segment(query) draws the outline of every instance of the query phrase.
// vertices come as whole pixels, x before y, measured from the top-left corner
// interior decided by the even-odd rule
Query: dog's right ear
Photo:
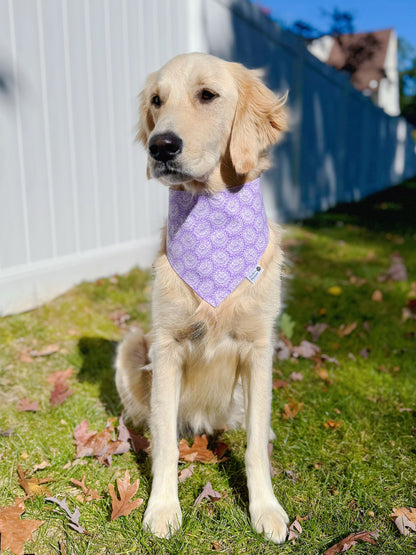
[[[287,129],[285,104],[287,96],[278,98],[271,90],[266,87],[261,78],[262,74],[259,70],[250,70],[239,64],[233,63],[231,67],[238,86],[239,96],[230,141],[230,156],[235,169],[238,174],[246,174],[257,166],[259,155],[271,145],[276,143],[281,133]]]
[[[153,73],[148,76],[145,87],[139,95],[139,115],[138,130],[136,136],[136,140],[142,143],[146,148],[147,144],[148,138],[155,125],[150,108],[151,96],[156,83],[156,73]]]

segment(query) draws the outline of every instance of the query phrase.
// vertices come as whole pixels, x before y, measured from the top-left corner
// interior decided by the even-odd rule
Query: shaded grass
[[[50,493],[66,498],[70,509],[80,505],[82,524],[88,529],[88,537],[69,530],[62,512],[42,499],[27,500],[25,517],[46,520],[26,549],[38,554],[60,553],[60,542],[70,554],[179,553],[212,553],[217,541],[223,553],[247,553],[318,554],[348,534],[364,530],[381,530],[378,545],[356,544],[355,553],[416,553],[412,538],[400,537],[388,517],[393,507],[416,505],[416,439],[415,434],[416,320],[402,321],[402,311],[416,274],[416,184],[410,181],[355,204],[343,205],[290,229],[287,234],[286,312],[295,324],[292,343],[311,338],[305,327],[323,321],[329,326],[317,341],[323,352],[337,359],[340,365],[325,363],[328,379],[321,379],[314,368],[315,361],[301,359],[277,362],[275,368],[290,385],[274,392],[272,422],[276,435],[272,458],[275,475],[273,482],[276,494],[293,521],[297,514],[309,518],[302,523],[303,533],[294,545],[273,546],[251,530],[244,467],[245,432],[234,430],[223,434],[221,440],[229,444],[228,460],[218,466],[196,464],[194,476],[178,486],[184,516],[183,527],[171,540],[158,540],[143,530],[141,523],[151,484],[150,460],[147,456],[130,453],[114,457],[112,466],[107,468],[88,458],[65,471],[62,467],[74,457],[73,428],[86,417],[92,429],[103,429],[108,417],[120,415],[121,407],[114,387],[112,367],[116,343],[125,333],[111,319],[121,309],[131,316],[128,323],[150,328],[149,301],[150,274],[136,269],[126,275],[81,285],[36,311],[0,319],[0,431],[14,427],[14,435],[0,438],[0,507],[9,505],[24,493],[17,484],[16,465],[29,471],[42,460],[48,460],[52,466],[36,473],[40,477],[51,476]],[[140,478],[139,496],[144,499],[143,505],[129,516],[110,522],[111,504],[107,487],[127,469],[133,480]],[[51,372],[73,366],[76,376],[70,384],[76,393],[57,409],[49,406],[50,385],[46,380]],[[392,253],[399,252],[405,260],[409,278],[407,282],[379,282],[377,277],[388,269]],[[69,478],[81,479],[85,473],[88,485],[97,488],[103,499],[83,505],[74,498],[79,493]],[[194,500],[208,480],[225,495],[220,501],[193,507]],[[20,354],[27,349],[39,349],[51,343],[59,344],[58,353],[23,363]],[[16,409],[17,400],[26,396],[40,401],[39,413],[19,413]],[[283,405],[293,399],[304,404],[303,409],[293,420],[282,420]],[[358,327],[347,337],[337,336],[338,326],[356,321]],[[293,383],[288,377],[294,371],[303,373],[303,381]],[[337,429],[328,429],[323,425],[330,419],[343,423]],[[328,287],[339,286],[342,292],[337,298],[328,294]],[[383,301],[378,303],[371,298],[375,289],[382,291]],[[367,359],[359,355],[363,347],[370,351]],[[359,285],[351,283],[351,276],[364,281]]]

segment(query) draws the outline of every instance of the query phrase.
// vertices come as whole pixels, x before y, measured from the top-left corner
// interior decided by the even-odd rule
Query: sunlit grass
[[[295,227],[289,226],[285,239],[287,246],[286,313],[294,324],[292,344],[311,338],[305,327],[320,322],[328,326],[317,342],[323,352],[340,363],[324,363],[327,377],[318,374],[315,361],[300,359],[275,362],[275,375],[291,385],[274,391],[272,422],[277,437],[273,444],[274,490],[293,521],[299,514],[304,531],[296,543],[275,547],[256,534],[250,526],[244,468],[245,432],[236,430],[222,434],[221,440],[229,444],[228,459],[219,465],[195,464],[195,475],[178,486],[184,517],[182,529],[169,541],[156,539],[142,529],[141,523],[151,484],[151,465],[148,456],[131,453],[113,457],[113,464],[108,468],[89,458],[65,470],[63,466],[74,459],[73,429],[84,417],[92,429],[103,430],[108,418],[120,415],[121,407],[114,387],[112,366],[115,349],[125,330],[117,326],[117,312],[123,311],[131,317],[127,324],[150,328],[149,301],[151,274],[137,269],[128,274],[81,285],[47,305],[28,313],[0,319],[0,430],[14,429],[14,435],[0,438],[0,508],[12,504],[15,497],[25,495],[17,482],[16,465],[29,471],[44,459],[52,465],[36,473],[38,477],[51,476],[49,488],[53,496],[66,497],[70,509],[80,506],[82,523],[90,535],[81,535],[69,529],[62,512],[42,499],[27,500],[25,517],[45,520],[25,551],[45,555],[65,552],[73,554],[213,553],[219,545],[222,553],[246,553],[319,554],[351,532],[380,530],[379,545],[357,544],[355,553],[413,553],[416,547],[411,538],[400,536],[388,517],[394,506],[416,506],[416,396],[416,320],[402,321],[402,311],[416,274],[416,227],[415,184],[410,182],[355,205],[345,205]],[[140,478],[139,496],[144,499],[143,505],[128,516],[110,522],[111,504],[107,486],[128,469],[132,480]],[[71,386],[75,394],[57,408],[50,408],[48,375],[69,366],[75,368]],[[403,257],[409,276],[406,282],[378,281],[379,276],[389,268],[391,255],[397,251]],[[83,504],[74,499],[79,492],[69,479],[81,479],[84,474],[89,485],[97,489],[103,499]],[[224,496],[220,501],[193,507],[195,499],[208,479]],[[22,352],[58,343],[59,352],[23,363]],[[35,413],[18,413],[16,403],[23,397],[39,400],[40,410]],[[282,419],[283,406],[292,399],[303,403],[303,408],[293,420]],[[358,326],[346,338],[337,335],[338,326],[355,322]],[[291,372],[303,373],[303,381],[290,381]],[[324,427],[330,419],[342,423],[335,429]],[[382,293],[382,302],[371,300],[375,289]],[[339,296],[329,295],[329,287],[340,287]],[[368,359],[359,354],[367,348]]]

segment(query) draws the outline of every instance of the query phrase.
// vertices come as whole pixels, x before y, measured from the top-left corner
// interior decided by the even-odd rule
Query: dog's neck
[[[214,194],[230,188],[237,187],[253,181],[259,178],[263,172],[270,168],[271,164],[267,151],[263,151],[259,155],[257,166],[245,174],[238,174],[235,170],[229,152],[228,148],[225,154],[209,176],[205,181],[192,181],[182,185],[171,186],[172,189],[181,191],[186,190],[198,194],[205,191]]]
[[[166,254],[173,269],[197,294],[214,307],[219,305],[247,277],[253,284],[262,271],[258,264],[268,244],[269,228],[261,191],[260,180],[256,179],[241,186],[226,189],[214,194],[206,192],[196,194],[189,191],[170,190],[169,199],[169,210],[166,241]]]

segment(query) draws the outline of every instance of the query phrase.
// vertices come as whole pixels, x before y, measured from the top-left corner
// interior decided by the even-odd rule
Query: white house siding
[[[146,153],[134,142],[138,92],[142,89],[146,75],[180,52],[200,50],[241,62],[251,67],[266,66],[269,86],[284,93],[288,88],[293,130],[275,152],[276,167],[263,178],[268,214],[277,219],[298,218],[343,200],[358,198],[416,173],[415,153],[409,126],[397,118],[390,118],[351,87],[346,79],[311,55],[294,35],[279,28],[246,0],[0,0],[0,221],[0,315],[30,309],[58,295],[79,281],[126,271],[136,265],[149,267],[157,248],[159,232],[167,211],[167,190],[158,183],[146,179]]]
[[[378,92],[378,105],[388,114],[392,116],[398,116],[400,112],[399,85],[398,64],[397,41],[397,36],[394,30],[392,30],[389,41],[386,56],[385,64],[384,68],[386,73],[386,78],[381,80]]]

